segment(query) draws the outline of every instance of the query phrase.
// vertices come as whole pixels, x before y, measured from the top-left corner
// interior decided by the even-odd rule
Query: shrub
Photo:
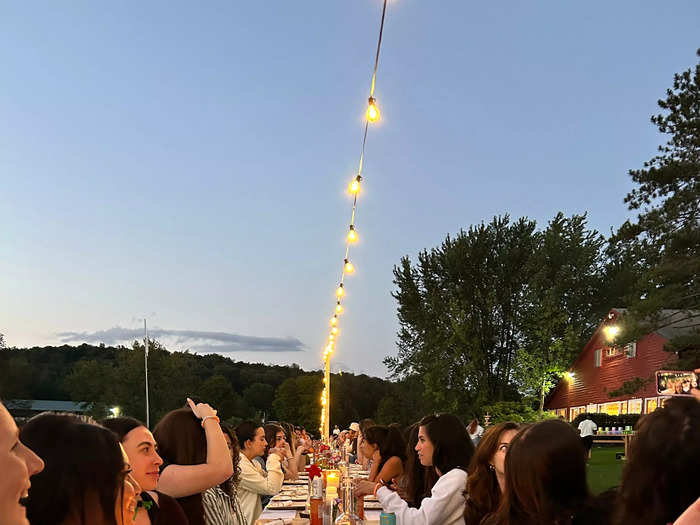
[[[489,424],[494,424],[507,421],[512,421],[518,423],[528,423],[556,417],[552,412],[545,412],[540,416],[536,408],[526,401],[503,401],[484,406],[481,408],[482,417],[488,413],[490,416]]]

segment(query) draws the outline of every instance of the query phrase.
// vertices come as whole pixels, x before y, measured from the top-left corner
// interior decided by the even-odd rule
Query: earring
[[[490,471],[495,472],[495,468],[494,465],[490,464],[489,463],[488,467]]]

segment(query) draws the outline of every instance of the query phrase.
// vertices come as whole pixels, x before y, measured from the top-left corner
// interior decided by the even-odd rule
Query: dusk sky
[[[237,360],[319,367],[341,268],[352,201],[346,191],[359,159],[363,121],[381,14],[381,0],[335,1],[169,2],[0,2],[0,225],[0,330],[9,346],[93,343],[120,344],[142,337],[143,316],[169,349],[221,353]],[[650,158],[663,139],[648,120],[675,74],[696,64],[700,21],[699,1],[492,2],[390,0],[375,92],[383,120],[369,129],[363,187],[356,222],[361,241],[351,251],[357,272],[346,280],[347,297],[333,368],[385,376],[382,358],[395,353],[397,322],[391,271],[400,258],[440,244],[446,235],[501,214],[534,218],[542,228],[559,210],[567,214],[589,212],[589,225],[606,234],[629,216],[622,199],[633,186],[627,172]]]

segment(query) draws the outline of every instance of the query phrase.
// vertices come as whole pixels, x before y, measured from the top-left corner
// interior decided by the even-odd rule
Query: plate
[[[306,502],[295,502],[291,501],[285,502],[276,502],[274,503],[271,501],[264,510],[302,510],[306,509]]]

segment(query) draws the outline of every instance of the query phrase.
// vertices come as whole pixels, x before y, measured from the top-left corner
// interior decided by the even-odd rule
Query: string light
[[[380,118],[380,112],[376,104],[376,100],[374,97],[370,96],[368,100],[367,119],[368,121],[373,123],[378,121]]]
[[[339,331],[338,327],[339,315],[343,310],[341,299],[345,296],[344,281],[345,275],[354,273],[354,266],[350,261],[349,253],[351,244],[356,243],[359,237],[355,228],[355,222],[357,207],[357,202],[361,187],[364,159],[369,123],[374,123],[380,120],[381,116],[375,97],[375,87],[387,4],[387,0],[383,0],[383,5],[376,52],[367,106],[362,145],[357,174],[350,182],[349,191],[353,198],[352,208],[349,227],[346,239],[346,248],[342,272],[339,284],[336,290],[336,302],[333,315],[330,321],[331,327],[328,343],[324,350],[323,359],[325,369],[321,399],[322,406],[319,430],[324,438],[328,437],[330,418],[330,356],[333,352],[335,341]]]
[[[359,192],[360,186],[361,176],[357,175],[353,180],[350,185],[350,189],[349,190],[351,194],[356,194]]]
[[[358,236],[353,224],[352,223],[349,227],[349,231],[347,236],[347,240],[352,243],[352,242],[356,242],[358,238]]]
[[[344,268],[346,273],[353,273],[354,271],[354,267],[352,263],[346,258],[344,261]]]

